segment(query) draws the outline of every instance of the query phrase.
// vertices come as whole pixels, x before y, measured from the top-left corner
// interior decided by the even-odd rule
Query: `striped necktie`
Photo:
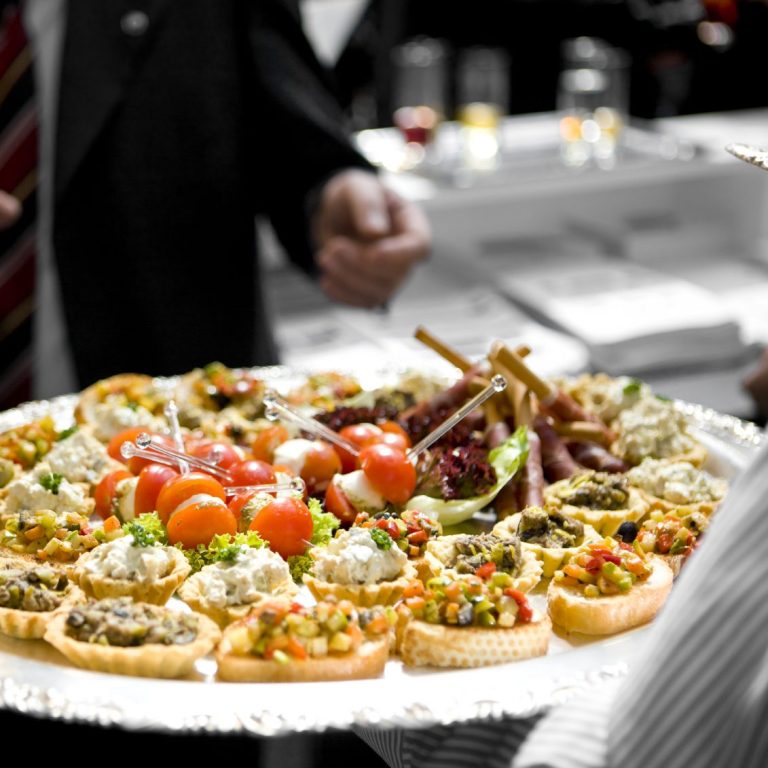
[[[32,318],[34,306],[36,189],[37,183],[37,118],[35,109],[31,52],[22,23],[20,5],[5,3],[0,30],[0,189],[13,195],[22,202],[22,216],[10,227],[0,232],[0,411],[30,398],[32,394]]]

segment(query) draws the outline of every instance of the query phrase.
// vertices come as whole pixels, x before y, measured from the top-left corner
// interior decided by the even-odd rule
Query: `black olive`
[[[632,543],[637,536],[638,530],[636,523],[629,521],[625,521],[620,525],[615,538],[620,539],[626,543]]]

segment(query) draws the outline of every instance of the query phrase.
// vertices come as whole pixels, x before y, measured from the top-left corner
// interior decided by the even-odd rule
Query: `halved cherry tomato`
[[[241,518],[243,509],[250,500],[256,495],[257,491],[250,491],[248,492],[242,492],[238,493],[232,498],[230,500],[227,505],[239,522]]]
[[[110,440],[107,450],[111,457],[126,464],[130,472],[137,476],[143,468],[153,462],[149,459],[134,457],[126,461],[120,452],[121,447],[125,441],[133,443],[138,435],[144,431],[151,435],[152,442],[170,448],[175,448],[174,444],[170,437],[154,432],[149,432],[146,428],[138,427],[132,427],[121,432]]]
[[[380,436],[367,444],[385,444],[400,450],[403,451],[407,451],[411,446],[411,442],[407,435],[400,435],[399,433],[389,432],[383,432]]]
[[[285,558],[290,556],[303,554],[306,550],[313,531],[312,515],[306,505],[298,499],[291,497],[282,497],[274,500],[261,509],[254,517],[249,526],[249,530],[254,530],[269,543],[270,548]]]
[[[281,444],[289,439],[290,435],[287,429],[281,425],[273,425],[259,432],[252,444],[251,449],[254,458],[269,463],[273,463],[275,449]]]
[[[396,504],[403,504],[411,498],[415,489],[417,480],[416,470],[404,451],[392,447],[382,443],[378,443],[364,447],[358,458],[360,466],[369,482],[386,500]]]
[[[332,445],[322,440],[313,440],[311,448],[307,451],[300,475],[307,485],[307,491],[309,495],[322,494],[327,488],[333,476],[342,471],[342,462]]]
[[[135,491],[134,508],[136,516],[154,511],[158,496],[163,486],[169,479],[179,476],[179,471],[169,466],[158,464],[149,464],[140,471]]]
[[[198,441],[187,449],[189,454],[196,457],[217,465],[223,469],[227,469],[233,465],[243,461],[243,456],[236,447],[229,443],[222,441],[216,441],[207,439]]]
[[[405,449],[412,447],[412,442],[407,432],[396,422],[387,420],[376,425],[386,434],[392,434],[400,436],[405,444]]]
[[[116,470],[105,476],[97,485],[94,492],[94,497],[95,503],[94,512],[105,520],[113,514],[112,503],[115,496],[116,487],[119,482],[125,479],[131,478],[133,476],[128,470]]]
[[[383,434],[381,429],[376,425],[369,423],[360,423],[343,427],[339,432],[340,435],[360,449],[374,441]],[[334,447],[342,463],[342,472],[347,473],[357,468],[357,459],[347,451],[339,447]]]
[[[224,487],[215,479],[209,475],[199,472],[192,472],[185,475],[180,475],[167,480],[160,490],[155,506],[162,522],[167,525],[171,516],[182,503],[193,496],[200,494],[206,494],[219,499],[226,508]]]
[[[275,483],[276,479],[273,467],[269,464],[261,460],[253,459],[234,464],[227,469],[230,476],[230,484],[233,486],[241,486],[263,484]]]
[[[325,509],[333,514],[344,524],[349,525],[353,523],[358,513],[347,498],[343,491],[332,481],[327,488],[325,496]]]
[[[237,533],[237,523],[234,515],[220,498],[210,496],[181,506],[171,516],[167,524],[168,539],[170,544],[180,543],[186,548],[191,549],[201,544],[207,547],[214,535],[223,534],[233,535]]]

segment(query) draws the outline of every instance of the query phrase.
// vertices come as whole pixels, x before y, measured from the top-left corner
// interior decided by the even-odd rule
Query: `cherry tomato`
[[[126,464],[130,472],[137,476],[143,468],[153,462],[149,459],[134,457],[126,461],[122,456],[120,452],[121,447],[124,442],[129,442],[133,443],[138,435],[143,432],[150,434],[152,442],[170,448],[176,447],[170,437],[158,433],[150,432],[145,428],[139,427],[132,427],[121,432],[110,440],[107,450],[111,457]]]
[[[95,489],[94,494],[95,503],[94,512],[105,520],[113,514],[112,503],[115,496],[116,488],[117,484],[121,481],[132,477],[131,473],[126,470],[116,470],[105,476],[98,484]]]
[[[306,505],[301,501],[292,497],[285,497],[276,499],[261,509],[254,517],[249,526],[249,530],[256,530],[262,538],[269,542],[270,548],[285,558],[294,555],[303,554],[306,550],[313,531],[312,515]]]
[[[189,454],[196,457],[217,465],[226,470],[234,464],[243,462],[243,457],[236,447],[229,443],[223,441],[205,440],[201,440],[193,444],[188,450]]]
[[[404,451],[382,443],[378,443],[364,447],[358,458],[361,467],[370,483],[386,500],[396,504],[403,504],[411,498],[415,489],[417,480],[416,470]]]
[[[275,449],[281,444],[291,438],[288,431],[283,425],[273,425],[259,432],[252,444],[251,449],[254,458],[269,463],[273,463]]]
[[[197,472],[191,472],[185,475],[178,475],[167,480],[160,490],[155,506],[162,522],[167,525],[170,518],[179,505],[194,495],[206,494],[219,499],[225,507],[225,492],[223,486],[215,479],[205,473]]]
[[[134,510],[136,515],[153,512],[161,489],[168,480],[179,475],[178,471],[169,466],[158,464],[149,464],[140,471],[135,491]]]
[[[214,535],[223,534],[233,535],[237,533],[237,523],[234,515],[220,498],[210,496],[187,504],[182,504],[179,509],[172,514],[167,524],[168,539],[170,544],[180,543],[186,548],[193,548],[200,544],[207,546],[210,542]]]
[[[407,451],[411,446],[410,439],[405,435],[393,432],[383,432],[380,436],[368,443],[367,442],[365,447],[372,444],[385,444],[400,450],[403,451]]]
[[[228,468],[231,486],[241,486],[263,484],[276,483],[274,468],[269,464],[261,460],[253,459],[234,464]]]
[[[237,520],[240,521],[243,509],[250,500],[255,496],[257,492],[253,491],[243,492],[238,493],[232,498],[230,500],[227,505],[234,515]]]
[[[376,425],[386,434],[392,434],[400,436],[405,444],[405,449],[412,447],[412,442],[407,432],[396,422],[387,420]]]
[[[308,495],[322,494],[327,488],[333,476],[342,470],[342,462],[332,445],[322,440],[315,440],[305,456],[305,460],[300,475],[306,484]]]
[[[343,491],[332,481],[327,488],[325,498],[325,505],[326,511],[330,512],[336,516],[343,524],[349,525],[353,523],[358,513],[347,498]]]
[[[369,423],[360,423],[343,427],[339,432],[340,435],[359,448],[369,444],[379,438],[382,434],[382,430],[376,425]],[[357,468],[357,459],[347,451],[339,447],[334,447],[342,462],[342,472],[347,473]]]

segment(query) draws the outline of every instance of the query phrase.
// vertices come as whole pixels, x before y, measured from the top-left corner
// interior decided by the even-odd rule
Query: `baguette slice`
[[[651,621],[665,601],[672,587],[673,573],[669,565],[659,557],[649,557],[654,569],[646,581],[635,584],[628,593],[590,598],[585,597],[578,588],[559,585],[554,580],[550,583],[547,594],[549,614],[553,622],[569,632],[577,632],[590,635],[601,635],[617,633]]]
[[[535,621],[506,628],[457,627],[433,624],[417,620],[409,622],[404,631],[400,651],[403,662],[409,666],[426,666],[460,668],[471,668],[503,663],[546,655],[552,626],[548,616],[537,616]]]
[[[388,641],[364,642],[357,651],[341,655],[292,661],[285,663],[248,656],[242,656],[231,653],[231,647],[226,633],[216,652],[219,679],[232,682],[311,682],[373,678],[381,675],[388,657]]]

